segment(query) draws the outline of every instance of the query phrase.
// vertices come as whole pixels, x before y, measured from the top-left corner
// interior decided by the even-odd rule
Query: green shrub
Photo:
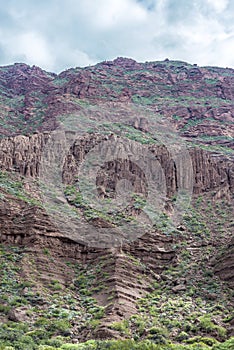
[[[129,335],[130,331],[129,333],[129,322],[126,320],[124,320],[120,322],[113,322],[110,326],[111,329],[118,331],[123,334],[128,335]]]
[[[206,315],[199,318],[200,325],[199,325],[201,330],[203,330],[207,332],[213,332],[217,333],[219,337],[223,338],[225,337],[227,332],[225,328],[221,326],[215,325],[212,321],[210,316],[208,315]]]
[[[216,345],[211,349],[213,350],[230,350],[234,349],[234,337],[232,337],[228,340],[227,340],[223,343]]]

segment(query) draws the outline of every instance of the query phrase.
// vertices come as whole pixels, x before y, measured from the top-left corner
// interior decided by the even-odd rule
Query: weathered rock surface
[[[53,242],[56,238],[56,247],[61,246],[61,251],[71,257],[78,259],[93,259],[93,254],[97,257],[100,251],[89,252],[90,250],[73,242],[68,237],[64,237],[52,223],[49,216],[44,209],[28,205],[21,200],[17,200],[12,196],[5,194],[5,198],[1,203],[0,213],[1,221],[1,242],[31,246],[44,245],[43,240],[50,246],[55,246]],[[211,191],[215,200],[222,198],[232,202],[234,187],[234,176],[231,159],[214,156],[205,151],[198,149],[191,149],[190,153],[193,165],[194,191],[196,195]],[[40,170],[40,162],[42,151],[50,137],[49,133],[29,135],[3,139],[0,143],[0,159],[1,169],[18,173],[27,179],[38,178]],[[156,235],[155,237],[148,234],[127,248],[135,256],[146,261],[150,269],[154,271],[155,261],[160,269],[174,258],[174,252],[170,248],[159,250],[160,243],[164,246],[165,237]],[[103,140],[103,136],[93,136],[89,135],[75,141],[64,163],[63,176],[65,183],[73,183],[81,162],[93,147]],[[168,152],[165,147],[153,147],[154,153],[165,172],[168,192],[172,196],[176,191],[176,168],[172,163]],[[217,272],[226,279],[233,280],[231,264],[232,250],[229,250],[228,256],[224,258],[221,265],[217,268]],[[119,286],[118,295],[121,295],[121,290],[127,290],[126,283],[114,279],[113,283]],[[130,287],[128,299],[133,301]],[[123,272],[130,269],[124,267],[124,259],[122,264]],[[118,167],[125,169],[125,162]],[[113,184],[117,181],[114,171]],[[144,185],[144,176],[141,181]],[[117,257],[116,263],[121,260]],[[226,270],[226,275],[221,272]],[[68,250],[66,247],[69,241]],[[33,189],[29,184],[29,189]]]
[[[147,106],[163,117],[167,117],[171,122],[175,124],[182,135],[187,137],[194,142],[210,144],[223,145],[233,148],[234,121],[233,102],[233,89],[234,73],[233,69],[212,67],[200,67],[177,61],[170,61],[138,63],[134,60],[123,58],[119,58],[113,61],[103,62],[91,67],[70,69],[58,75],[46,72],[37,67],[20,64],[0,68],[0,85],[3,93],[0,92],[2,109],[0,116],[3,120],[0,131],[3,135],[26,134],[34,131],[53,130],[58,126],[57,117],[70,114],[78,114],[83,107],[91,103],[101,106],[103,102],[107,103],[112,102],[133,103],[137,106]],[[6,120],[11,127],[4,127]]]
[[[234,287],[234,240],[233,238],[227,245],[226,249],[225,250],[219,258],[214,261],[215,265],[215,272],[223,279],[228,282]]]
[[[57,277],[64,289],[71,284],[74,276],[70,275],[64,263],[64,259],[70,259],[83,264],[103,262],[103,271],[107,274],[103,282],[106,288],[96,295],[101,305],[107,305],[105,317],[92,335],[86,330],[80,335],[82,339],[94,336],[98,338],[119,337],[118,333],[108,327],[114,321],[120,321],[137,311],[136,301],[152,289],[152,282],[169,277],[161,274],[165,267],[179,264],[176,248],[182,241],[182,236],[187,234],[188,228],[184,223],[178,226],[175,236],[166,235],[157,229],[147,232],[134,241],[117,248],[102,249],[89,247],[63,234],[55,225],[44,208],[31,200],[40,200],[37,183],[41,170],[42,155],[61,119],[65,120],[73,115],[90,130],[84,133],[80,132],[80,137],[72,141],[63,163],[62,178],[65,184],[73,184],[77,179],[81,163],[93,148],[116,137],[113,132],[100,133],[98,122],[105,116],[107,121],[114,124],[117,129],[124,119],[126,113],[126,126],[131,140],[139,140],[139,132],[145,137],[151,130],[150,120],[142,116],[142,110],[150,109],[162,122],[166,120],[177,129],[178,135],[189,142],[189,149],[193,170],[193,194],[195,198],[210,196],[212,203],[226,203],[233,208],[234,178],[233,158],[234,114],[233,96],[234,70],[211,67],[199,67],[176,61],[171,61],[138,63],[132,59],[118,58],[113,61],[106,61],[91,67],[70,69],[58,75],[46,72],[37,67],[20,64],[0,68],[0,132],[2,136],[0,143],[0,169],[14,175],[15,181],[21,182],[29,199],[14,192],[9,192],[7,186],[1,188],[0,215],[0,241],[4,244],[23,245],[34,255],[41,274],[39,282],[46,283],[49,274],[57,268]],[[100,198],[109,198],[116,190],[118,181],[125,178],[132,184],[135,191],[147,197],[147,182],[145,178],[144,171],[128,160],[117,159],[117,162],[107,162],[98,174],[96,184]],[[167,214],[173,213],[173,198],[178,188],[178,169],[165,144],[161,146],[149,143],[148,150],[159,163],[164,172],[168,199],[164,208]],[[215,273],[230,284],[234,283],[234,261],[233,240],[228,236],[225,249],[219,257],[213,256],[212,263]],[[200,261],[199,249],[207,244],[207,240],[189,236],[191,261]],[[180,278],[175,284],[170,280],[172,292],[176,295],[185,292],[187,281]],[[8,316],[12,321],[24,321],[27,317],[25,309],[13,309]],[[47,265],[47,259],[40,254],[41,250],[48,248],[55,260]],[[112,226],[102,218],[94,218],[94,227]],[[130,121],[128,108],[134,104],[138,112]],[[215,237],[217,231],[211,233],[216,254],[220,237]],[[128,214],[135,215],[139,214],[139,210],[131,208]],[[207,291],[207,298],[215,301],[215,295]],[[108,113],[104,110],[103,105],[108,106]],[[27,275],[28,271],[23,269],[21,273]],[[53,158],[60,157],[58,152]]]
[[[198,148],[194,148],[189,151],[193,167],[193,183],[194,193],[198,194],[207,191],[216,190],[216,198],[224,196],[231,199],[234,189],[234,169],[232,159],[219,155],[214,155]],[[38,177],[40,173],[40,162],[42,154],[46,144],[50,137],[49,133],[35,134],[31,136],[17,136],[13,138],[6,138],[0,141],[0,167],[2,170],[15,171],[24,176],[29,177]],[[63,170],[63,181],[68,184],[71,183],[78,172],[79,166],[89,151],[101,142],[110,139],[105,136],[99,135],[93,136],[87,135],[75,140],[65,158]],[[149,148],[156,158],[160,163],[165,173],[168,193],[172,194],[176,192],[176,165],[165,146],[155,146]],[[116,169],[111,176],[116,177]],[[125,165],[123,161],[123,172]],[[143,170],[139,169],[140,173]]]

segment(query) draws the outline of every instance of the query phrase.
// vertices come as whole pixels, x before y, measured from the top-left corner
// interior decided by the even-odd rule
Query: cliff
[[[0,319],[3,324],[10,320],[27,324],[31,331],[38,331],[41,322],[48,337],[61,334],[69,337],[74,342],[90,339],[123,338],[152,339],[156,342],[168,339],[180,342],[183,332],[186,340],[196,335],[213,337],[221,342],[234,333],[232,314],[233,302],[231,289],[234,285],[233,222],[234,171],[233,164],[233,92],[234,70],[226,68],[200,67],[177,61],[138,63],[130,59],[119,58],[111,62],[103,62],[92,67],[70,69],[58,75],[46,72],[37,67],[20,64],[0,68],[1,137],[0,144],[1,193],[0,212],[0,239],[3,251],[2,262],[8,272],[12,290],[6,287],[6,278],[1,278],[1,290],[8,300],[1,299],[4,311]],[[127,203],[122,203],[124,210],[112,209],[120,192],[120,198],[128,195],[132,199]],[[62,318],[59,313],[65,313],[66,329],[51,331],[52,325]],[[86,181],[96,187],[97,203],[85,191]],[[144,209],[148,204],[148,217],[154,207],[156,219],[149,226]],[[80,225],[73,226],[73,217],[62,213],[65,203]],[[19,295],[24,302],[12,303],[9,293]],[[136,238],[130,235],[134,222],[140,223],[136,230]],[[204,313],[210,321],[210,327],[203,324]],[[62,187],[56,194],[57,174]],[[175,315],[179,312],[181,321],[175,325]],[[156,175],[158,187],[154,189],[152,182]],[[48,324],[42,320],[44,313],[50,320]],[[118,239],[117,234],[118,227],[124,227]],[[14,272],[14,258],[19,269]],[[180,203],[179,193],[185,191]],[[101,245],[102,233],[106,235]],[[129,188],[136,195],[130,196]],[[51,197],[45,199],[45,193]]]

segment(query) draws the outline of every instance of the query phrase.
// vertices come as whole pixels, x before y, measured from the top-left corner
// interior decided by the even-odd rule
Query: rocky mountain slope
[[[57,75],[23,64],[0,67],[0,160],[1,174],[0,230],[1,252],[0,258],[2,273],[0,280],[0,347],[13,345],[17,349],[36,349],[44,344],[59,348],[64,343],[76,343],[94,339],[131,339],[169,346],[170,341],[189,346],[200,342],[205,349],[234,336],[233,299],[234,274],[233,207],[234,179],[233,157],[234,113],[233,97],[234,70],[229,68],[201,67],[177,61],[168,61],[139,63],[131,59],[118,58],[113,61],[103,62],[91,67],[70,69]],[[82,191],[82,178],[90,183],[95,174],[94,183],[101,206],[96,207]],[[82,167],[88,159],[94,167],[93,157],[98,161],[100,153],[105,158],[98,171],[93,173]],[[112,210],[117,196],[124,197],[125,191],[131,198],[122,210]],[[150,200],[154,209],[158,205],[152,226],[145,218],[145,208]],[[158,176],[161,187],[157,187],[158,202],[151,195],[155,190],[150,181],[153,175]],[[140,222],[139,234],[133,238],[129,233],[136,222]],[[54,169],[60,166],[59,179],[63,190],[56,194],[57,174]],[[123,138],[122,146],[110,156],[108,145],[118,145]],[[185,209],[179,201],[180,190],[186,190]],[[74,234],[71,213],[78,219],[79,225]],[[44,180],[51,200],[45,204]],[[66,203],[70,214],[61,215]],[[125,228],[118,238],[118,227]],[[87,225],[93,236],[88,237]],[[178,221],[173,219],[178,210]]]

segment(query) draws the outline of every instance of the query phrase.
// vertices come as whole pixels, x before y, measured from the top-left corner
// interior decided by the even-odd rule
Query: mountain
[[[183,62],[169,60],[141,63],[122,57],[85,68],[71,68],[57,75],[22,63],[0,67],[0,179],[0,236],[1,248],[0,260],[2,271],[0,279],[0,349],[64,349],[232,349],[234,334],[233,301],[234,272],[233,205],[234,183],[234,106],[233,102],[234,70],[230,68],[200,67]]]

